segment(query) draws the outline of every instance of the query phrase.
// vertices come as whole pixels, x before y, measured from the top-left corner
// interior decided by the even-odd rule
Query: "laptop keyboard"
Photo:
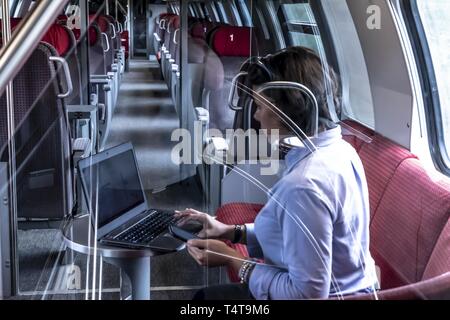
[[[135,225],[118,235],[114,238],[115,240],[138,244],[139,243],[147,243],[151,241],[169,227],[169,225],[175,223],[178,219],[171,213],[159,212],[155,211]]]

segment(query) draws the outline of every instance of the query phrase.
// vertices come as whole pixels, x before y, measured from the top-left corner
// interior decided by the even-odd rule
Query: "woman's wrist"
[[[228,241],[233,241],[235,237],[235,226],[233,225],[225,225],[223,233],[223,239],[230,240]]]

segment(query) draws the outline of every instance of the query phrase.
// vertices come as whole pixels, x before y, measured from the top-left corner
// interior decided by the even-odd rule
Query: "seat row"
[[[188,77],[183,81],[187,95],[182,102],[180,96],[181,75],[180,63],[180,16],[166,13],[155,19],[154,50],[158,53],[157,58],[160,63],[162,76],[168,86],[179,116],[181,127],[189,130],[193,138],[195,134],[195,123],[201,124],[204,150],[211,150],[211,154],[221,151],[221,146],[225,145],[222,140],[213,138],[208,135],[209,129],[216,129],[223,133],[228,129],[235,128],[236,112],[229,107],[229,99],[233,78],[238,74],[241,67],[251,56],[258,55],[258,45],[253,29],[249,27],[238,27],[190,17],[189,22],[187,57],[187,70],[183,70],[183,76]],[[211,203],[218,203],[220,191],[219,186],[222,175],[220,167],[202,166],[199,171],[206,195]],[[191,158],[195,159],[203,155],[193,154]]]
[[[13,88],[15,119],[15,152],[18,217],[28,219],[60,219],[73,212],[79,191],[77,188],[75,166],[79,158],[101,150],[105,145],[118,95],[120,82],[125,66],[125,49],[121,45],[120,32],[122,28],[112,17],[102,16],[91,16],[91,24],[89,28],[89,69],[90,77],[88,83],[82,81],[79,42],[82,35],[79,29],[70,29],[67,25],[67,17],[61,15],[42,38],[39,44],[13,81]],[[6,98],[3,94],[0,98],[0,147],[1,167],[5,168],[10,162],[8,148]],[[12,19],[11,24],[13,29],[19,25],[21,19]],[[6,186],[8,182],[1,175],[1,185]],[[89,91],[91,96],[84,97]],[[2,192],[6,192],[7,188],[2,188]]]

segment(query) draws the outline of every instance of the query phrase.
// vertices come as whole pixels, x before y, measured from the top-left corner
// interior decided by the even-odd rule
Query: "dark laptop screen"
[[[85,182],[88,201],[91,201],[88,205],[94,215],[98,213],[98,229],[131,209],[141,204],[145,201],[140,182],[136,165],[134,154],[132,150],[129,150],[99,162],[82,170],[83,178]]]

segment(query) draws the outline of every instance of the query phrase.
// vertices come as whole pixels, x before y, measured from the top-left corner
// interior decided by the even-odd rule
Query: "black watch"
[[[234,238],[232,242],[233,243],[235,244],[240,242],[242,238],[243,232],[243,226],[241,225],[235,225],[234,234]]]

